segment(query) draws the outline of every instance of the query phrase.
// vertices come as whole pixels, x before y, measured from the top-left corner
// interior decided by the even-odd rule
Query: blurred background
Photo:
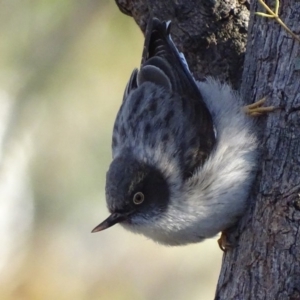
[[[117,226],[101,233],[91,234],[90,230],[108,215],[104,196],[105,174],[111,159],[111,136],[113,123],[122,98],[124,88],[133,68],[139,66],[143,42],[143,36],[133,19],[122,14],[112,0],[1,0],[0,5],[0,232],[0,300],[66,299],[109,300],[196,299],[213,299],[221,262],[221,253],[214,239],[195,245],[172,248],[158,245],[142,236],[136,236]]]

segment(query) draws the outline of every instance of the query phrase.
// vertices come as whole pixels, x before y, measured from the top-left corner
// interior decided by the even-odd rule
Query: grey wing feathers
[[[161,101],[165,106],[160,109],[165,112],[165,126],[176,132],[181,132],[176,138],[177,144],[176,145],[182,171],[184,177],[189,177],[198,166],[203,164],[211,152],[215,144],[215,137],[212,117],[188,68],[183,55],[178,51],[170,37],[170,22],[162,22],[154,17],[147,26],[146,35],[140,71],[134,70],[126,87],[124,94],[123,102],[116,120],[115,129],[121,118],[123,123],[128,121],[123,119],[125,114],[132,109],[143,117],[143,122],[146,122],[147,116],[140,111],[136,111],[136,108],[141,107],[140,103],[144,101],[150,101],[149,96],[157,94],[148,92],[145,86],[150,83],[162,88],[169,96],[170,102]],[[132,128],[140,126],[139,122],[137,117],[134,125],[134,112],[128,120]],[[174,117],[171,123],[168,117],[170,111],[175,111]],[[127,134],[123,135],[119,132],[115,138],[121,140]],[[153,118],[148,121],[153,122],[159,119],[158,117]],[[124,108],[125,102],[132,101]],[[140,132],[140,130],[135,128],[133,132]],[[159,104],[159,99],[154,99]],[[176,105],[171,102],[176,100]],[[133,90],[132,97],[130,95]],[[145,108],[148,107],[145,103]]]
[[[172,88],[172,92],[178,94],[187,108],[183,113],[186,115],[185,122],[182,126],[186,126],[189,137],[186,138],[186,144],[183,150],[186,154],[184,165],[186,176],[192,174],[195,167],[202,165],[211,152],[215,144],[215,136],[213,123],[211,115],[205,103],[193,77],[189,70],[183,54],[178,51],[170,36],[171,22],[162,22],[155,18],[153,18],[148,26],[146,33],[146,37],[142,60],[142,69],[147,66],[151,65],[156,67],[162,71],[170,81]]]
[[[139,85],[140,85],[144,82],[151,82],[160,86],[162,86],[166,88],[166,89],[170,91],[172,90],[172,86],[170,80],[161,69],[154,65],[146,65],[144,66],[143,66],[138,74],[137,80],[138,84]]]

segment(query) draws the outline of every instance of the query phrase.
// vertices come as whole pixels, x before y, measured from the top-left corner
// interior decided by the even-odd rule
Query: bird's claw
[[[230,241],[228,237],[228,235],[226,231],[222,231],[221,234],[220,238],[217,241],[220,249],[224,252],[226,252],[226,251],[231,249],[235,247],[235,244]]]
[[[244,111],[244,112],[250,116],[254,117],[269,113],[274,111],[277,108],[274,106],[262,107],[262,106],[266,100],[266,96],[258,101],[252,104],[243,107]]]

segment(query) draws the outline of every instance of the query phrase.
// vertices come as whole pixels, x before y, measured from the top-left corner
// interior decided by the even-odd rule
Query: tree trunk
[[[215,299],[256,299],[300,299],[300,195],[300,78],[300,43],[294,39],[273,19],[254,16],[254,11],[263,11],[256,1],[252,3],[250,23],[248,28],[249,4],[244,1],[231,0],[201,1],[191,0],[183,1],[116,0],[121,11],[132,16],[144,32],[150,14],[164,20],[173,20],[172,35],[176,44],[186,57],[196,78],[200,80],[209,75],[231,84],[234,88],[239,88],[244,98],[245,103],[251,103],[267,95],[267,104],[276,106],[280,109],[269,115],[263,117],[258,121],[261,143],[261,156],[260,169],[250,197],[249,209],[231,234],[236,240],[237,246],[225,253]],[[283,0],[279,13],[282,19],[296,34],[300,34],[300,0]],[[247,32],[249,33],[245,61],[244,56]]]
[[[133,17],[143,32],[145,32],[147,21],[151,15],[163,20],[172,20],[172,37],[176,45],[185,55],[191,69],[196,79],[202,80],[209,75],[219,78],[223,82],[229,82],[233,87],[238,88],[241,82],[243,62],[247,37],[247,31],[249,15],[249,4],[244,0],[240,1],[234,0],[208,0],[204,1],[188,0],[175,1],[171,0],[116,0],[116,2],[122,12]]]
[[[239,247],[225,254],[216,294],[216,299],[295,299],[300,299],[300,234],[299,230],[300,212],[300,115],[300,99],[299,95],[300,75],[299,61],[300,43],[294,39],[277,23],[271,19],[251,15],[247,52],[244,64],[244,70],[241,91],[247,101],[267,96],[269,105],[274,105],[282,109],[260,120],[262,153],[261,160],[261,168],[254,186],[251,200],[251,206],[240,223]],[[284,22],[297,34],[300,30],[300,2],[285,0],[282,4],[279,14]],[[254,2],[251,6],[252,12],[262,9]]]

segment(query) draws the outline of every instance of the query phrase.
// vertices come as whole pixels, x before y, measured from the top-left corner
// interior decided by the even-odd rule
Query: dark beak
[[[92,233],[101,231],[106,229],[126,219],[127,216],[123,214],[117,213],[112,213],[110,216],[97,226],[92,230]]]

